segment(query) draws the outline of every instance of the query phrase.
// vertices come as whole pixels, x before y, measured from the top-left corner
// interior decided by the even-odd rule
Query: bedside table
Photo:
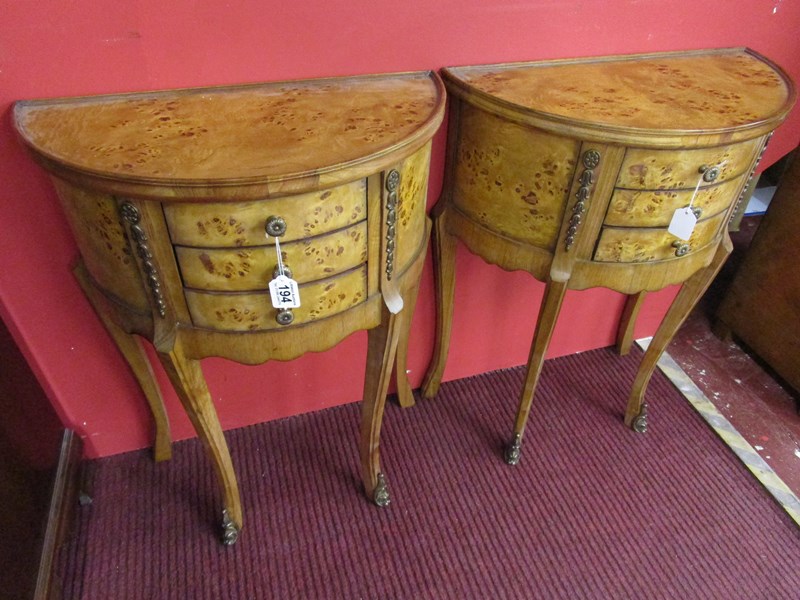
[[[674,284],[684,284],[647,350],[628,401],[624,422],[641,433],[647,429],[647,405],[643,400],[647,384],[663,350],[729,254],[732,246],[725,226],[753,173],[770,133],[786,116],[795,101],[795,87],[779,69],[748,49],[721,50],[450,68],[442,72],[451,99],[446,173],[443,193],[433,212],[438,318],[434,355],[423,385],[424,396],[435,396],[443,375],[452,324],[456,240],[488,262],[509,270],[523,270],[546,283],[512,439],[505,458],[511,465],[519,461],[522,438],[545,354],[567,289],[606,287],[629,295],[619,328],[618,347],[623,354],[630,348],[635,318],[645,293]],[[679,225],[691,224],[678,237],[669,231],[674,216],[680,212]]]
[[[65,99],[17,102],[14,113],[17,130],[36,160],[50,173],[82,256],[75,271],[84,290],[141,385],[156,421],[155,458],[162,461],[171,455],[168,423],[161,396],[138,337],[151,341],[214,466],[223,495],[223,541],[235,543],[242,525],[242,509],[233,465],[200,366],[200,359],[216,355],[247,364],[293,359],[307,352],[327,350],[356,330],[369,329],[360,444],[362,476],[367,496],[380,506],[388,504],[389,496],[379,459],[379,434],[390,375],[396,361],[401,404],[413,403],[405,372],[407,339],[430,228],[425,210],[431,139],[444,115],[444,88],[435,73],[421,72]],[[284,308],[282,291],[275,289],[279,308],[275,308],[267,285],[280,276],[293,278],[300,298],[300,307]]]

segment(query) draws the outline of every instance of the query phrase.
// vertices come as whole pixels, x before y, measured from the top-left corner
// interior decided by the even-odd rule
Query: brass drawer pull
[[[686,255],[690,250],[689,244],[680,241],[676,241],[671,245],[676,248],[675,252],[675,256],[680,257]]]
[[[266,221],[265,226],[265,230],[267,234],[273,237],[280,237],[285,234],[287,225],[284,219],[279,216],[270,216]]]
[[[293,273],[289,266],[284,263],[283,268],[283,274],[290,278],[293,278]],[[272,273],[272,279],[276,279],[280,274],[280,270],[278,265],[276,265]]]
[[[720,173],[720,168],[716,166],[711,167],[704,165],[699,168],[699,173],[701,173],[704,181],[708,183],[712,182],[717,179]]]
[[[277,313],[276,318],[276,322],[281,325],[285,326],[291,324],[295,318],[291,309],[280,309]]]

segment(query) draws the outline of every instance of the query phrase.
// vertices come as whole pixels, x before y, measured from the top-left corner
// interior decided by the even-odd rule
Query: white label
[[[279,309],[300,307],[299,291],[297,282],[290,278],[284,275],[280,275],[268,283],[273,307]]]
[[[696,224],[697,218],[690,207],[683,207],[676,210],[669,225],[668,232],[673,235],[684,241],[689,240]]]

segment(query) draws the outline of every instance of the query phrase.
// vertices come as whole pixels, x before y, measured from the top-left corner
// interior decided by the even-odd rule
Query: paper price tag
[[[673,235],[684,241],[689,240],[696,224],[697,218],[690,207],[683,207],[676,210],[669,225],[668,232]]]
[[[273,307],[278,309],[295,308],[301,307],[300,301],[298,285],[296,281],[284,275],[280,275],[269,282],[269,290]]]

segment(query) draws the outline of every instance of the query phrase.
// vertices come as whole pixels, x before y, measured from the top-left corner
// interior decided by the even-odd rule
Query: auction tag
[[[669,233],[684,241],[689,240],[696,224],[697,218],[690,207],[684,207],[676,210],[671,220],[668,230]]]
[[[269,282],[269,288],[273,307],[279,309],[300,307],[300,302],[298,285],[296,281],[284,275],[280,275]]]

